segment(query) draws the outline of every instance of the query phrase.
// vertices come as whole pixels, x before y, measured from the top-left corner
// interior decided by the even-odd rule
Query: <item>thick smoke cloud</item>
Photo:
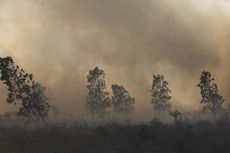
[[[87,71],[95,66],[99,66],[105,70],[108,88],[114,83],[123,84],[127,87],[132,95],[136,97],[137,101],[137,112],[151,112],[149,90],[151,86],[152,74],[160,73],[164,74],[170,83],[173,99],[173,107],[181,110],[188,111],[200,109],[200,100],[198,87],[196,87],[201,71],[205,69],[212,71],[218,82],[220,91],[226,98],[226,103],[230,98],[228,94],[229,88],[228,83],[230,74],[228,70],[229,60],[229,29],[230,4],[226,1],[196,0],[183,1],[183,0],[174,1],[168,0],[146,0],[142,1],[136,0],[48,0],[1,0],[0,5],[0,56],[5,56],[9,55],[14,57],[17,63],[28,71],[34,73],[37,79],[46,87],[51,103],[66,111],[76,114],[82,114],[84,109],[84,99],[87,92],[85,87]],[[5,99],[1,97],[1,112],[10,109],[8,105],[3,105]],[[4,87],[0,89],[4,97],[5,89]]]

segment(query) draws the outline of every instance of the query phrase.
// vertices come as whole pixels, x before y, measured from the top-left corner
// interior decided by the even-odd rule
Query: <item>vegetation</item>
[[[19,128],[0,128],[0,152],[5,153],[74,153],[78,152],[83,153],[147,153],[218,153],[229,153],[230,147],[228,144],[230,140],[229,123],[223,124],[216,124],[206,121],[201,121],[191,124],[186,122],[176,125],[159,124],[159,122],[154,122],[150,124],[142,124],[134,125],[114,123],[108,124],[101,126],[92,127],[85,124],[76,124],[70,127],[60,126],[56,126],[48,128],[40,128],[31,130],[27,130]]]
[[[175,112],[172,111],[169,113],[174,119],[175,124],[181,123],[182,121],[182,113],[177,110],[173,111]]]
[[[95,69],[89,71],[89,73],[87,77],[87,82],[88,82],[87,86],[88,90],[88,94],[86,98],[86,107],[89,113],[94,114],[94,115],[98,114],[102,115],[106,110],[107,108],[111,107],[111,101],[108,95],[110,94],[106,91],[105,72],[97,67],[93,68]]]
[[[135,107],[135,98],[130,95],[128,91],[123,85],[112,84],[112,97],[110,98],[106,87],[105,72],[101,69],[96,67],[88,72],[87,79],[87,85],[88,93],[86,97],[86,110],[95,117],[93,122],[88,120],[78,121],[73,124],[68,121],[55,123],[50,121],[48,127],[47,118],[51,107],[45,94],[45,88],[39,83],[35,81],[32,74],[27,73],[16,64],[10,56],[5,58],[0,58],[0,63],[1,81],[7,86],[8,94],[6,101],[10,104],[14,104],[19,106],[19,110],[17,113],[7,112],[0,117],[0,153],[75,153],[77,152],[84,153],[150,153],[154,152],[161,153],[220,153],[230,153],[230,146],[227,144],[230,140],[230,108],[224,109],[222,106],[224,99],[220,94],[216,84],[210,72],[206,71],[202,72],[198,86],[202,97],[201,103],[203,106],[203,112],[210,112],[215,115],[215,121],[207,117],[203,120],[193,121],[191,118],[198,114],[199,117],[204,117],[205,113],[194,112],[190,115],[190,120],[187,118],[179,110],[172,111],[171,95],[171,91],[168,86],[168,83],[163,75],[153,75],[153,81],[151,91],[151,100],[155,114],[152,120],[148,123],[139,122],[134,124],[131,120],[123,122],[111,120],[108,122],[97,122],[101,118],[105,119],[105,115],[109,117],[109,112],[112,110],[118,114],[124,115],[133,112]],[[23,118],[33,125],[38,121],[42,121],[47,127],[34,128],[35,126],[16,124],[21,122]],[[173,121],[166,124],[158,115],[167,114]],[[59,108],[52,107],[57,116]]]
[[[112,89],[113,93],[112,102],[113,110],[117,113],[126,114],[134,111],[135,100],[136,99],[130,96],[128,91],[126,90],[124,86],[120,86],[115,84],[113,86],[112,84]]]
[[[26,117],[28,122],[42,120],[45,125],[48,126],[47,121],[46,123],[46,118],[48,115],[49,110],[50,106],[47,101],[47,98],[44,92],[45,88],[40,85],[39,83],[34,81],[33,79],[33,75],[31,74],[26,73],[23,69],[20,69],[18,65],[16,67],[13,60],[10,56],[5,58],[0,58],[1,79],[5,85],[7,85],[8,89],[8,93],[7,102],[10,104],[15,104],[20,103],[20,108],[18,113],[16,114],[20,117]]]
[[[222,97],[219,93],[219,91],[216,83],[212,82],[215,80],[212,76],[210,72],[206,71],[203,71],[200,78],[200,83],[198,85],[199,89],[200,87],[200,92],[202,97],[201,104],[203,104],[203,111],[206,111],[211,112],[215,114],[220,111],[222,110],[222,105],[224,101],[223,95]]]
[[[153,109],[155,113],[155,115],[162,119],[163,118],[164,120],[165,116],[166,115],[171,114],[172,116],[171,109],[171,104],[170,99],[171,101],[171,97],[170,95],[171,91],[168,87],[168,83],[163,75],[157,74],[159,75],[153,75],[153,79],[152,86],[151,90],[150,90],[152,98],[151,102],[153,105]]]

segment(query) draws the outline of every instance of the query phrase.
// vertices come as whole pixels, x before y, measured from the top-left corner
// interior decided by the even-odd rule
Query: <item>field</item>
[[[183,122],[176,124],[163,124],[159,121],[155,120],[147,124],[140,124],[136,125],[132,124],[108,123],[104,125],[91,126],[86,123],[77,122],[73,124],[69,125],[66,124],[47,127],[35,128],[21,128],[17,127],[3,128],[5,127],[0,128],[0,153],[181,153],[230,153],[230,124],[226,123],[212,123],[208,121],[200,121],[196,123]]]

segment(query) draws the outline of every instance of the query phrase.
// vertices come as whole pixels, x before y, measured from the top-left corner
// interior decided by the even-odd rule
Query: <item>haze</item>
[[[0,0],[0,57],[12,56],[17,64],[29,72],[34,74],[36,79],[47,88],[47,94],[51,103],[65,111],[79,115],[84,114],[84,103],[86,92],[86,73],[97,65],[105,71],[108,91],[113,83],[123,84],[136,99],[136,113],[151,112],[149,88],[151,88],[152,75],[160,73],[165,75],[171,89],[173,98],[173,108],[185,111],[201,110],[199,90],[196,86],[198,82],[201,71],[206,70],[211,71],[216,79],[221,93],[225,98],[226,105],[230,100],[229,92],[230,88],[229,83],[230,75],[229,68],[230,42],[230,1],[225,0],[143,0],[30,0]],[[1,95],[0,114],[15,108],[5,103],[6,89],[1,82]]]

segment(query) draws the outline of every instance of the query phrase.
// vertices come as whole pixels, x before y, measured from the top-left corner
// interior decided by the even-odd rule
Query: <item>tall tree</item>
[[[101,115],[105,112],[107,108],[111,107],[111,101],[109,97],[109,93],[106,90],[105,74],[103,70],[98,68],[99,67],[96,67],[92,70],[90,70],[88,75],[87,76],[87,82],[88,82],[87,86],[88,90],[88,94],[86,97],[86,106],[88,111],[93,114],[101,114]]]
[[[47,98],[44,92],[45,92],[45,88],[40,85],[39,83],[34,81],[33,79],[33,75],[31,74],[26,73],[23,69],[20,69],[18,65],[16,67],[13,60],[10,56],[5,58],[0,58],[0,61],[1,79],[5,85],[6,84],[8,88],[8,92],[7,101],[10,104],[15,104],[19,103],[20,108],[18,113],[16,114],[19,116],[27,118],[28,122],[42,120],[45,125],[48,126],[46,119],[47,118],[50,106],[47,101]]]
[[[215,80],[212,76],[210,72],[206,71],[203,71],[200,78],[200,82],[199,82],[198,86],[200,89],[200,93],[202,97],[201,104],[203,104],[203,111],[207,111],[211,112],[215,114],[218,111],[222,110],[222,105],[224,101],[223,95],[222,97],[219,93],[219,91],[217,85],[214,81]]]
[[[158,113],[166,113],[170,112],[171,107],[171,103],[170,102],[171,98],[170,94],[171,92],[169,88],[168,87],[168,83],[165,79],[163,75],[157,74],[159,75],[153,75],[153,79],[152,88],[150,91],[152,95],[152,99],[151,103],[154,104],[153,109],[155,111]]]
[[[128,91],[126,90],[124,86],[120,86],[116,84],[112,85],[113,96],[112,97],[112,103],[114,111],[118,113],[126,114],[132,112],[134,109],[135,102],[135,98],[130,96]]]

